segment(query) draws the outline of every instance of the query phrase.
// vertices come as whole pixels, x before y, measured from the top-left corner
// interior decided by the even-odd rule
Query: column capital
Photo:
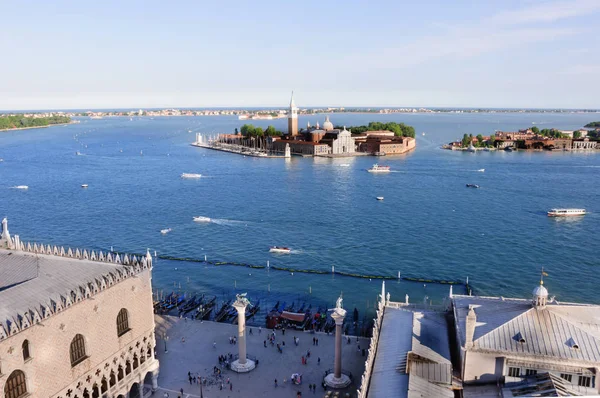
[[[338,325],[342,325],[346,315],[346,310],[341,309],[337,309],[333,311],[332,312],[331,317],[333,318],[337,326]]]

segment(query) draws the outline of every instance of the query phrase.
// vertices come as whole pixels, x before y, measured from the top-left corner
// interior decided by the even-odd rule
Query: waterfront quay
[[[255,369],[248,373],[237,373],[219,365],[219,355],[237,354],[238,346],[229,343],[230,336],[237,336],[238,326],[213,322],[181,319],[176,317],[155,315],[156,326],[155,333],[157,342],[156,353],[160,363],[159,388],[155,395],[162,397],[166,391],[172,397],[177,396],[183,387],[183,397],[200,397],[200,385],[196,383],[190,384],[188,373],[208,379],[206,385],[201,386],[203,397],[297,397],[298,391],[304,396],[324,396],[326,392],[321,385],[325,373],[333,367],[334,347],[335,338],[333,334],[305,332],[287,329],[284,336],[281,330],[276,330],[275,344],[271,345],[268,340],[268,335],[274,331],[265,328],[249,327],[246,334],[248,357],[258,359],[258,364]],[[340,397],[355,397],[364,370],[366,357],[362,356],[362,348],[368,348],[369,339],[352,337],[349,344],[344,336],[342,347],[342,369],[353,374],[353,383],[338,392]],[[289,378],[295,373],[302,375],[302,383],[298,385],[292,383]],[[223,388],[214,373],[214,366],[221,369]],[[308,349],[311,352],[306,364],[302,364],[302,357],[306,356]],[[309,390],[309,384],[316,384],[316,394]],[[313,344],[313,337],[319,339],[318,346]],[[276,344],[282,345],[282,353],[278,352]],[[298,345],[294,344],[294,337],[299,338]],[[275,378],[279,384],[275,388]]]
[[[257,157],[266,158],[285,158],[285,156],[276,154],[260,149],[254,149],[240,145],[233,144],[215,143],[208,143],[197,142],[190,144],[196,147],[215,150],[224,152],[233,153],[245,156]]]

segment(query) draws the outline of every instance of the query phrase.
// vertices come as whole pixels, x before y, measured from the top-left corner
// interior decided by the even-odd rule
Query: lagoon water
[[[417,150],[405,156],[379,158],[365,157],[338,159],[293,158],[289,160],[252,158],[192,147],[196,131],[205,134],[229,132],[243,124],[234,117],[111,118],[98,120],[82,118],[80,124],[42,129],[0,133],[0,216],[8,216],[11,232],[25,240],[87,248],[142,253],[147,248],[165,255],[258,264],[267,264],[307,269],[336,270],[363,274],[396,275],[458,280],[469,278],[477,294],[527,298],[538,281],[542,265],[547,272],[546,287],[560,300],[600,303],[597,288],[600,262],[597,243],[600,232],[600,153],[464,153],[441,150],[439,146],[467,133],[490,135],[494,130],[512,131],[535,124],[543,128],[575,129],[600,118],[598,114],[338,114],[330,116],[335,125],[353,125],[376,121],[402,121],[417,128]],[[178,290],[227,294],[246,291],[262,300],[312,300],[329,304],[343,291],[346,307],[370,308],[381,287],[381,281],[228,266],[218,266],[158,259],[154,269],[154,288],[165,291]],[[407,293],[412,301],[442,301],[449,288],[443,285],[387,281],[393,300],[402,301]],[[547,218],[546,211],[553,207],[582,207],[590,212],[585,217],[566,220]],[[383,176],[365,172],[376,161],[390,165],[393,172]],[[267,251],[272,244],[294,248],[291,255],[274,255]],[[285,130],[286,120],[253,122]],[[300,118],[300,124],[323,122],[324,115]],[[203,174],[199,180],[180,179],[183,172]],[[194,223],[191,217],[201,215],[214,219],[209,223]],[[27,192],[9,188],[18,185],[29,185]],[[480,184],[480,189],[466,189],[465,183]],[[161,236],[160,229],[171,228],[172,232]]]

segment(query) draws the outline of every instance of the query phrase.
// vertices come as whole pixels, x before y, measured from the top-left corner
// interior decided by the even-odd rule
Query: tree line
[[[241,133],[245,138],[254,137],[277,136],[282,136],[283,134],[282,132],[277,130],[272,126],[270,124],[265,130],[261,127],[250,124],[244,124],[239,131],[236,127],[235,131],[235,135]]]
[[[391,131],[397,136],[410,137],[415,138],[416,133],[414,127],[402,123],[390,122],[386,123],[378,122],[371,122],[367,125],[357,126],[352,126],[347,128],[354,134],[358,134],[363,133],[369,131]],[[343,127],[336,126],[336,129],[342,129]]]
[[[26,117],[23,115],[14,115],[10,116],[0,116],[0,130],[20,128],[41,127],[56,124],[63,124],[71,122],[71,118],[66,116],[55,116],[34,118],[32,117]]]
[[[600,121],[594,121],[596,122],[591,122],[585,125],[584,127],[589,128],[596,128],[600,127]]]

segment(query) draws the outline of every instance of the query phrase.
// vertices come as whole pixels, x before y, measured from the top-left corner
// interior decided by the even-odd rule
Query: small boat
[[[201,178],[201,174],[189,173],[182,173],[181,176],[181,178],[190,179],[194,179]]]
[[[0,160],[0,162],[3,162],[4,161],[1,157]]]
[[[271,246],[269,252],[274,253],[280,253],[287,254],[291,253],[291,249],[286,247],[282,247],[274,246],[272,248]]]
[[[29,188],[27,185],[20,185],[12,187],[15,189],[26,190]]]
[[[548,217],[563,217],[578,216],[582,216],[586,214],[586,210],[585,209],[563,208],[555,208],[547,212]]]
[[[88,184],[82,184],[81,187],[84,188],[88,188]]]
[[[209,217],[199,216],[195,216],[194,218],[193,216],[193,221],[196,222],[211,222],[211,219]]]
[[[427,134],[424,132],[422,132],[422,136],[425,136]]]
[[[384,199],[384,197],[383,196],[379,196],[375,198],[379,201],[383,201]]]
[[[512,152],[514,151],[512,147],[506,147],[505,146],[504,151],[508,152]]]
[[[386,156],[386,153],[385,152],[381,152],[377,151],[378,152],[374,152],[374,156]]]
[[[80,156],[81,154],[78,150],[76,153],[77,156]]]
[[[350,167],[350,164],[346,163],[342,163],[344,164],[340,164],[339,167]]]
[[[165,235],[172,231],[172,229],[170,228],[166,228],[168,229],[163,229],[159,232],[161,232],[161,234]]]
[[[375,173],[386,173],[390,172],[390,167],[388,166],[383,166],[376,164],[374,164],[371,168],[367,170],[368,172]]]
[[[480,186],[476,184],[466,184],[466,187],[471,188],[480,188]]]
[[[476,150],[472,143],[470,144],[469,145],[467,149],[468,152],[476,152]]]
[[[481,172],[485,172],[485,169],[479,169],[476,171]]]

